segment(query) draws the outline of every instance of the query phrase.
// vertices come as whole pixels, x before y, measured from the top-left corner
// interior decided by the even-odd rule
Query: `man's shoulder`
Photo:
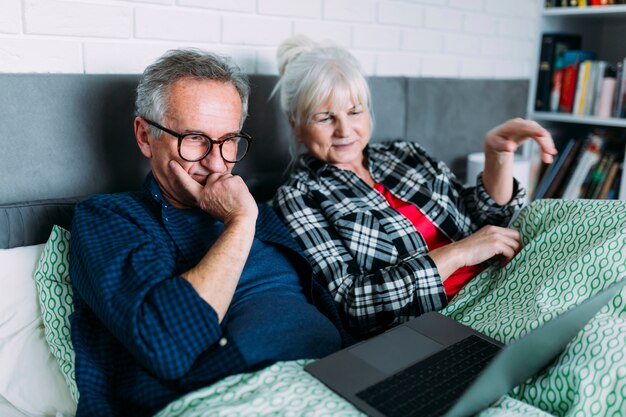
[[[143,200],[140,192],[124,192],[122,193],[100,194],[95,194],[83,199],[77,203],[77,208],[90,207],[101,207],[105,208],[122,207],[127,207],[139,204],[146,204]]]
[[[274,208],[267,203],[258,203],[257,206],[258,206],[257,229],[257,233],[265,236],[270,235],[274,235],[282,232],[285,227],[281,220],[279,218]]]
[[[276,243],[291,249],[301,254],[301,249],[294,240],[284,223],[280,219],[273,207],[266,203],[258,204],[259,210],[259,215],[257,221],[255,237],[260,240],[268,242]]]
[[[144,218],[147,212],[151,212],[149,201],[141,192],[123,192],[125,193],[103,194],[96,194],[82,200],[75,206],[74,213],[74,219],[79,218],[89,222],[94,218],[99,218],[101,222],[106,219],[113,221],[114,218]]]

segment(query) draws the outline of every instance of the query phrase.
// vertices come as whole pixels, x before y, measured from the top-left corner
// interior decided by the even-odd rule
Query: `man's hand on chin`
[[[174,189],[169,190],[169,198],[175,200],[180,206],[189,207],[199,207],[199,198],[206,183],[207,177],[202,177],[203,183],[201,183],[196,179],[189,175],[181,165],[176,160],[171,160],[168,165],[173,179],[172,184]]]
[[[187,173],[177,161],[171,160],[169,166],[175,179],[176,191],[176,199],[186,206],[199,208],[225,223],[241,220],[254,223],[258,214],[258,210],[255,200],[241,177],[233,175],[227,172],[221,173],[212,173],[202,178],[204,185]]]

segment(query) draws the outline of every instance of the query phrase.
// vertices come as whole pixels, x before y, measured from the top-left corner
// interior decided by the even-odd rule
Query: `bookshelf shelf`
[[[605,164],[604,178],[608,178],[608,166],[619,165],[619,169],[612,169],[615,181],[608,198],[626,199],[626,172],[624,160],[626,152],[626,118],[623,113],[626,108],[626,93],[618,93],[613,99],[595,86],[604,85],[603,77],[611,77],[609,71],[613,71],[616,86],[626,85],[626,79],[615,70],[622,68],[626,74],[626,44],[623,40],[626,33],[626,5],[609,5],[581,7],[543,7],[540,13],[539,32],[537,43],[535,67],[530,81],[526,117],[539,122],[551,132],[561,153],[567,154],[568,146],[577,153],[570,152],[570,160],[560,161],[567,169],[558,175],[559,168],[553,169],[552,178],[561,178],[560,182],[539,178],[534,186],[548,190],[542,198],[559,198],[572,194],[569,184],[592,136],[604,135],[593,166],[588,172],[588,178],[599,178],[600,160],[609,160]],[[585,67],[585,72],[578,70],[566,76],[563,70],[561,78],[554,78],[554,68],[567,70],[567,60],[562,50],[573,50],[568,55],[578,54],[581,58],[575,60],[578,69]],[[584,65],[579,64],[586,59],[604,62],[598,71],[591,72],[589,62]],[[602,193],[586,193],[582,185],[578,198],[604,198]],[[530,159],[531,167],[534,162],[533,150],[528,146],[523,149],[523,156]],[[552,87],[565,84],[569,87],[567,95],[563,86],[561,90]],[[590,51],[594,54],[583,58],[583,53],[574,50]],[[578,96],[578,88],[579,84],[585,87]],[[555,66],[556,55],[562,60]],[[572,148],[572,141],[581,142]],[[588,90],[586,86],[594,86],[594,90]],[[607,91],[619,91],[617,87]],[[598,189],[597,183],[593,187],[594,191]],[[583,85],[578,81],[584,78]],[[614,98],[621,97],[620,101]]]
[[[549,112],[533,112],[528,116],[532,119],[538,121],[544,121],[591,125],[601,127],[613,127],[626,128],[626,119],[622,118],[603,118],[591,116],[576,116],[569,114]]]
[[[611,6],[580,7],[550,8],[542,10],[542,16],[547,17],[564,16],[572,18],[595,18],[600,17],[615,18],[617,19],[626,16],[626,5],[609,5]]]

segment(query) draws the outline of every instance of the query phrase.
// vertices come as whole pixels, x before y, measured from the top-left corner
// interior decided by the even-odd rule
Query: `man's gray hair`
[[[248,101],[250,88],[248,78],[231,59],[217,54],[193,48],[187,49],[176,49],[168,51],[145,69],[137,88],[137,94],[135,104],[135,114],[160,123],[167,111],[169,89],[176,81],[182,78],[223,82],[232,84],[238,92],[241,99],[242,107],[241,128],[247,115]],[[160,133],[154,128],[156,137]]]

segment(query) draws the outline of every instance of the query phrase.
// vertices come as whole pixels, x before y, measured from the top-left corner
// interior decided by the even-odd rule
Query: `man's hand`
[[[258,210],[255,200],[241,177],[226,173],[215,173],[208,176],[204,186],[193,179],[182,167],[178,162],[173,160],[168,164],[182,191],[180,197],[185,204],[194,207],[198,207],[220,220],[226,225],[234,221],[242,220],[255,221],[258,214]]]

